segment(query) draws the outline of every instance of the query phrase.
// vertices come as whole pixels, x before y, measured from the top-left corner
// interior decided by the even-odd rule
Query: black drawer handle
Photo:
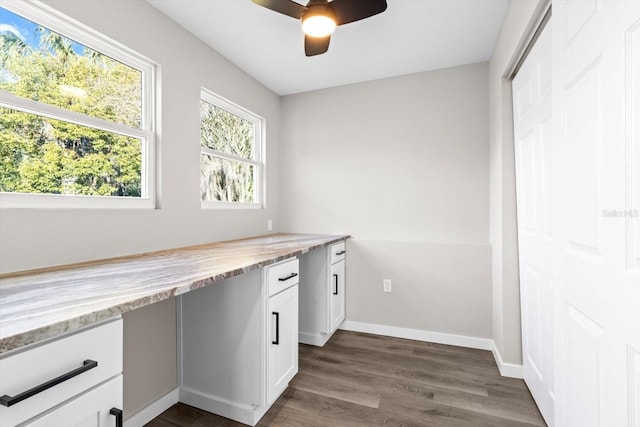
[[[110,414],[115,416],[116,418],[116,427],[123,427],[123,411],[115,407],[110,409]]]
[[[297,274],[299,273],[291,273],[289,276],[282,278],[277,279],[280,281],[286,281],[291,279],[299,275]]]
[[[333,274],[334,279],[334,290],[333,295],[338,295],[338,274]]]
[[[5,395],[0,397],[0,405],[7,407],[9,407],[33,396],[57,385],[85,372],[98,366],[98,362],[91,360],[85,360],[82,367],[75,369],[60,376],[19,394],[15,396],[11,396]]]
[[[276,316],[276,336],[275,341],[272,341],[272,344],[277,345],[279,345],[279,313],[277,312],[271,312],[273,313],[271,314]]]
[[[342,255],[346,253],[346,250],[341,250],[343,251],[336,252],[336,255]]]

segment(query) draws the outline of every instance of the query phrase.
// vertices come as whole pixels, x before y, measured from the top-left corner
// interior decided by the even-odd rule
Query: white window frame
[[[141,101],[142,113],[140,129],[71,111],[65,109],[16,96],[0,89],[0,106],[7,108],[63,121],[120,135],[140,139],[142,148],[141,181],[141,197],[71,195],[61,194],[23,193],[0,192],[0,209],[11,208],[81,208],[104,209],[154,209],[156,205],[156,139],[155,128],[156,116],[155,99],[156,77],[158,65],[123,45],[64,15],[52,8],[38,1],[2,0],[2,7],[128,66],[136,69],[141,72]]]
[[[254,203],[232,202],[208,201],[201,201],[201,205],[202,209],[263,209],[265,197],[265,164],[264,160],[265,144],[265,119],[247,109],[236,104],[231,101],[204,88],[201,88],[201,100],[213,105],[250,122],[254,124],[254,159],[249,159],[221,151],[211,149],[200,144],[200,156],[205,155],[221,158],[227,160],[245,163],[253,166],[254,174],[254,193],[255,199]]]

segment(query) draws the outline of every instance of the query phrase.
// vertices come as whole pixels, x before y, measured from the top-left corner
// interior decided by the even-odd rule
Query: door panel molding
[[[599,187],[601,168],[600,160],[602,116],[598,102],[601,96],[602,90],[600,59],[598,58],[587,66],[565,89],[566,141],[567,158],[566,171],[567,216],[566,220],[568,240],[577,251],[584,251],[596,255],[601,255],[600,244],[600,192]]]
[[[629,89],[626,101],[626,171],[625,175],[626,183],[626,232],[628,237],[627,244],[627,268],[633,271],[640,281],[640,121],[638,117],[640,113],[640,19],[627,30],[625,44],[626,70],[626,85]]]
[[[629,386],[629,402],[632,402],[629,408],[629,425],[632,427],[640,427],[640,353],[629,346],[628,349],[628,362],[629,366],[628,370],[629,374],[628,382]]]
[[[591,1],[581,0],[578,1],[574,0],[572,1],[567,1],[564,6],[564,19],[565,17],[563,28],[565,29],[564,34],[564,41],[565,53],[566,53],[576,38],[579,37],[583,30],[590,20],[594,18],[599,8],[599,4],[598,0],[589,0]]]
[[[566,392],[567,414],[571,426],[594,427],[600,425],[600,401],[599,397],[600,383],[600,339],[604,334],[604,330],[590,318],[570,304],[566,304],[566,327],[568,336],[566,349],[567,357],[573,362],[568,366],[569,376]]]

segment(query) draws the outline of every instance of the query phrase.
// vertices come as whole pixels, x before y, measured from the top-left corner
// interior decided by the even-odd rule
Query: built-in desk
[[[5,275],[0,275],[0,364],[17,354],[24,355],[31,347],[41,348],[38,343],[55,341],[55,337],[66,336],[70,332],[83,330],[119,317],[122,313],[173,297],[183,295],[224,281],[225,293],[229,292],[238,297],[243,291],[231,290],[230,286],[248,282],[244,280],[227,280],[241,275],[251,282],[260,283],[265,297],[272,297],[265,281],[256,279],[258,274],[265,274],[266,267],[303,255],[310,251],[340,242],[349,237],[344,235],[273,234],[265,236],[182,248],[126,257]],[[2,389],[3,381],[0,377],[0,394],[17,394],[18,390],[8,391]],[[0,406],[0,415],[11,409]]]

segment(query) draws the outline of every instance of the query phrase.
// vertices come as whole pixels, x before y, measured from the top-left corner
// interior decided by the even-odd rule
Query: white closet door
[[[519,256],[524,378],[540,410],[548,425],[554,426],[553,357],[553,306],[554,284],[551,179],[552,166],[551,75],[551,28],[548,24],[539,37],[512,83],[514,114],[514,140],[515,144]]]
[[[640,206],[640,0],[559,0],[553,2],[553,141],[557,170],[553,180],[554,194],[554,232],[557,303],[555,307],[556,334],[556,425],[569,427],[610,426],[640,426],[640,246],[638,210]]]

